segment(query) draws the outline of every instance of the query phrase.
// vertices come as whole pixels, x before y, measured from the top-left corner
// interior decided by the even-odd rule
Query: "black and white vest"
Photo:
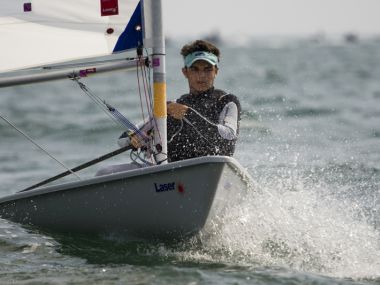
[[[233,102],[237,105],[238,111],[237,133],[238,134],[241,109],[240,103],[237,97],[220,90],[212,88],[206,92],[198,95],[188,94],[182,95],[176,102],[190,107],[214,124],[208,123],[195,112],[189,109],[184,117],[192,124],[189,124],[184,121],[181,129],[181,121],[169,116],[167,121],[168,131],[168,157],[169,161],[177,161],[196,157],[212,155],[221,155],[232,156],[235,150],[236,140],[228,140],[221,137],[216,126],[219,122],[220,115],[226,104]]]

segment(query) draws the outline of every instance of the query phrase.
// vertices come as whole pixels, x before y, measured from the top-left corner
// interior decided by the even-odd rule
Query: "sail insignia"
[[[101,0],[101,16],[109,16],[118,15],[119,13],[118,0]]]

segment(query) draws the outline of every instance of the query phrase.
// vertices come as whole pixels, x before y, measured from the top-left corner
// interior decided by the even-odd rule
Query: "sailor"
[[[168,154],[168,161],[171,162],[204,156],[215,155],[233,156],[239,131],[239,125],[241,109],[239,101],[236,96],[214,87],[214,82],[219,70],[220,50],[214,45],[204,40],[197,40],[184,46],[181,51],[184,61],[182,72],[188,82],[189,93],[183,95],[174,102],[168,102],[167,106]],[[132,145],[137,149],[145,148],[146,157],[151,156],[150,149],[143,145],[135,133],[127,131],[122,134],[118,141],[120,146]],[[129,164],[113,165],[101,169],[97,172],[97,176],[144,167],[138,163],[134,162]],[[152,128],[154,123],[150,120],[137,128],[143,133],[148,134]],[[147,166],[151,163],[146,161]]]
[[[232,156],[235,150],[235,146],[239,131],[239,125],[241,109],[239,101],[236,96],[214,87],[214,82],[219,70],[218,66],[219,64],[220,52],[218,48],[209,42],[201,40],[197,40],[184,46],[181,51],[184,61],[184,66],[182,72],[188,82],[189,88],[189,93],[183,95],[174,102],[168,102],[167,106],[168,148],[168,161],[171,162],[203,156],[214,155],[221,155]],[[131,144],[137,149],[142,147],[141,142],[137,136],[132,133],[124,132],[118,141],[120,146]],[[144,128],[148,129],[153,126],[150,121],[141,128],[144,133],[148,133]]]
[[[168,120],[167,118],[168,132],[168,160],[172,162],[196,157],[212,155],[223,155],[232,156],[235,150],[235,146],[239,131],[239,125],[241,109],[239,101],[236,96],[214,87],[214,82],[219,70],[220,49],[207,41],[197,40],[184,46],[181,51],[184,61],[184,66],[182,72],[188,82],[189,88],[189,93],[183,95],[174,102],[169,102],[167,106]]]

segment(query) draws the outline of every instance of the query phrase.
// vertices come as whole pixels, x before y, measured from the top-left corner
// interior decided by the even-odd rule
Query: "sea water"
[[[362,40],[356,43],[347,43],[339,39],[323,39],[318,41],[306,38],[277,40],[260,38],[249,41],[243,45],[221,43],[222,57],[216,86],[239,96],[243,108],[240,135],[235,157],[246,168],[253,178],[253,184],[244,201],[238,205],[232,205],[217,230],[212,233],[203,233],[196,239],[174,244],[127,242],[118,237],[109,236],[94,238],[41,233],[0,219],[0,284],[380,284],[380,40],[375,38]],[[116,140],[123,130],[107,117],[80,89],[75,82],[66,81],[0,89],[0,113],[37,142],[44,149],[70,168],[117,148]],[[0,195],[5,196],[66,170],[5,123],[0,121]],[[126,116],[137,123],[142,118],[135,72],[120,72],[83,80],[92,92],[118,109]],[[168,100],[173,100],[187,91],[188,86],[181,73],[182,61],[178,50],[187,41],[172,41],[167,49]],[[82,177],[90,177],[102,166],[129,161],[129,154],[122,155],[80,172]]]

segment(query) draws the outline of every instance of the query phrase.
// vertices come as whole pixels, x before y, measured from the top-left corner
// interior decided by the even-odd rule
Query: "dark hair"
[[[215,46],[209,42],[202,40],[197,40],[193,42],[182,47],[181,51],[181,55],[185,58],[187,55],[197,51],[204,51],[212,53],[217,56],[217,57],[219,61],[220,55],[220,50]]]

